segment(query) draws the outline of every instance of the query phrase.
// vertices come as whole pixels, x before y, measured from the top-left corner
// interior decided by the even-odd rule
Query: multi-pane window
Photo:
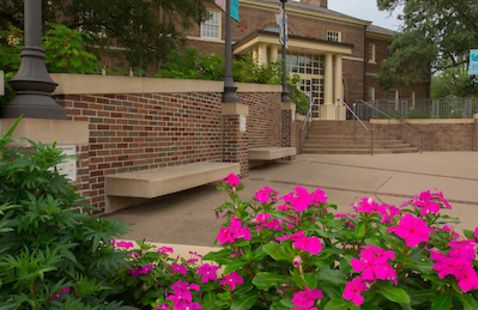
[[[305,78],[301,79],[300,86],[301,91],[306,94],[312,104],[312,117],[318,117],[320,112],[320,106],[324,101],[324,80],[317,78]]]
[[[327,40],[333,42],[341,42],[341,32],[337,31],[327,31]]]
[[[313,55],[301,53],[288,53],[286,61],[286,68],[287,72],[299,74],[322,75],[324,74],[324,57],[319,55]]]
[[[221,37],[221,13],[217,11],[212,11],[214,12],[209,12],[210,16],[208,20],[204,21],[201,25],[201,37],[205,38],[209,38],[220,39]]]
[[[369,63],[376,63],[376,45],[372,43],[369,43],[368,46],[368,57]]]

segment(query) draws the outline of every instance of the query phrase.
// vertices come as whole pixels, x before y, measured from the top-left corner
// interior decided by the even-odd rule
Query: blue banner
[[[231,10],[230,14],[233,19],[239,22],[240,21],[239,10],[239,0],[231,0]]]
[[[472,49],[474,50],[470,50],[470,60],[469,71],[469,75],[478,75],[478,49]]]

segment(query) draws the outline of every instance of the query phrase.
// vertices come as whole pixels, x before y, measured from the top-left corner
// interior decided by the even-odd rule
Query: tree
[[[44,1],[44,18],[47,25],[52,23],[59,22],[70,28],[79,29],[93,36],[95,47],[106,47],[113,46],[123,48],[125,57],[131,67],[147,67],[164,58],[167,53],[181,43],[183,30],[195,23],[199,23],[207,18],[208,14],[203,1],[197,0],[107,0],[98,1],[94,0],[72,0],[68,1],[58,0]],[[23,29],[23,0],[6,0],[0,2],[0,31],[12,25]]]
[[[459,1],[449,0],[377,0],[378,5],[381,10],[392,11],[403,6],[402,25],[402,31],[396,37],[390,48],[391,56],[383,64],[379,80],[387,87],[392,82],[410,84],[426,78],[425,72],[429,72],[431,67],[431,74],[454,68],[463,68],[469,61],[468,54],[470,49],[478,46],[478,2],[474,0],[463,0]]]

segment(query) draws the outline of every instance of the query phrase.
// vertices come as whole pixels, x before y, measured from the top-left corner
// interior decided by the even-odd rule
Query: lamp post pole
[[[226,12],[225,35],[225,67],[224,86],[224,90],[222,98],[224,103],[233,103],[240,102],[240,99],[237,94],[237,88],[235,85],[232,68],[233,55],[232,46],[232,33],[231,6],[231,0],[226,0]]]
[[[281,1],[282,9],[282,31],[283,33],[281,34],[282,38],[282,52],[281,50],[282,58],[282,91],[281,96],[282,102],[291,102],[289,95],[288,87],[286,81],[286,74],[287,76],[286,67],[286,59],[287,55],[286,38],[287,31],[286,26],[287,28],[286,15],[286,4],[288,0],[279,0]]]
[[[1,108],[1,116],[5,118],[16,118],[22,115],[26,118],[55,119],[66,119],[66,114],[65,109],[56,103],[51,94],[55,89],[57,85],[51,78],[48,73],[45,63],[46,56],[42,44],[42,1],[38,0],[25,0],[24,11],[24,33],[25,45],[21,53],[21,65],[16,75],[9,83],[16,92],[16,96],[12,101]]]

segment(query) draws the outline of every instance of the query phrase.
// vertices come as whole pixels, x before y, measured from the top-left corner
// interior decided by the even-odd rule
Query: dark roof
[[[348,15],[316,5],[313,4],[303,3],[295,1],[287,1],[287,6],[293,7],[301,9],[315,11],[331,15],[332,16],[345,18],[352,19],[358,22],[365,23],[372,23],[369,21],[361,19]],[[261,0],[259,1],[279,4],[281,2],[278,0]]]
[[[395,35],[397,32],[386,28],[374,25],[371,25],[367,27],[367,31],[373,33],[375,33],[390,36],[395,36]]]

